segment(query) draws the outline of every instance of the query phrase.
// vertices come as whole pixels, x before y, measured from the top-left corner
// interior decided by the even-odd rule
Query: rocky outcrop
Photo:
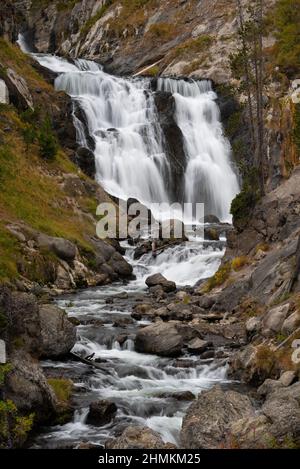
[[[106,443],[106,449],[127,449],[125,450],[134,449],[172,449],[177,447],[169,443],[164,443],[161,438],[159,434],[147,427],[137,426],[128,426],[122,434],[122,435]]]
[[[143,6],[127,3],[123,5],[97,0],[79,0],[59,9],[54,3],[41,7],[28,1],[28,9],[25,14],[29,38],[40,52],[57,52],[62,55],[83,56],[98,59],[113,71],[129,74],[139,71],[147,66],[158,62],[159,69],[166,75],[206,77],[225,84],[231,77],[228,55],[236,50],[235,36],[238,26],[234,13],[236,5],[234,0],[220,0],[216,3],[209,0],[202,0],[200,9],[197,0],[184,1],[180,0],[152,5],[147,3]],[[25,6],[15,2],[23,16]],[[266,7],[270,8],[275,0],[268,0]],[[272,43],[272,39],[268,38],[268,44]]]

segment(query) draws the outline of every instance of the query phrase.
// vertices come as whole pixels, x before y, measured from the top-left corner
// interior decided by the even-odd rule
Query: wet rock
[[[199,394],[198,399],[191,404],[183,420],[181,435],[181,443],[184,448],[189,449],[215,449],[220,447],[224,441],[226,434],[231,423],[249,415],[254,414],[254,409],[248,397],[234,391],[223,391],[220,386],[216,386],[212,389]]]
[[[89,407],[89,412],[87,416],[87,424],[95,426],[102,426],[108,424],[114,417],[117,411],[117,406],[112,402],[105,400],[100,400],[91,403]]]
[[[188,351],[192,353],[200,354],[205,351],[208,347],[209,346],[209,342],[206,341],[199,338],[195,338],[187,344]]]
[[[160,393],[160,394],[155,397],[158,397],[164,399],[170,398],[174,399],[178,401],[191,401],[195,399],[195,395],[192,392],[188,391],[184,391],[180,392],[176,392],[172,393],[165,392],[167,393]]]
[[[159,274],[155,274],[148,277],[145,282],[148,287],[155,287],[160,286],[166,293],[171,292],[176,290],[176,286],[175,282],[167,280],[163,275]]]
[[[201,354],[201,359],[205,360],[214,358],[215,354],[214,350],[208,350],[202,353]],[[220,358],[224,358],[224,353],[223,356]]]
[[[166,145],[166,153],[169,160],[172,173],[171,182],[172,180],[172,185],[171,190],[174,195],[174,200],[181,200],[182,198],[183,189],[182,182],[184,179],[186,164],[186,159],[184,149],[184,140],[182,132],[178,126],[175,119],[176,105],[174,97],[169,93],[160,91],[155,93],[155,102],[158,112],[158,116],[161,127],[165,137]]]
[[[76,340],[76,327],[69,321],[65,311],[52,304],[42,305],[39,310],[40,323],[41,329],[41,344],[40,349],[41,356],[55,358],[66,355],[74,347]]]
[[[134,323],[133,319],[130,317],[123,317],[116,319],[113,323],[113,327],[117,327],[124,328],[129,325]]]
[[[176,448],[175,445],[168,443],[164,443],[161,438],[160,435],[147,427],[137,426],[128,426],[122,434],[122,435],[106,443],[106,449],[161,449]]]
[[[178,332],[175,326],[169,323],[158,322],[141,329],[138,332],[135,339],[135,347],[138,352],[153,354],[169,357],[180,355],[183,345],[183,341],[182,337]]]
[[[121,334],[116,337],[116,341],[121,345],[123,345],[126,341],[128,339],[128,335],[124,333],[125,334]]]
[[[76,153],[76,162],[77,164],[85,174],[92,178],[94,178],[96,172],[95,161],[95,157],[93,153],[90,149],[83,147],[79,147]]]
[[[147,242],[144,242],[135,248],[134,253],[134,259],[136,260],[138,259],[148,252],[150,252],[152,249],[152,245],[150,241],[145,241]]]
[[[220,224],[220,222],[219,218],[215,215],[211,214],[208,214],[204,216],[204,220],[203,221],[204,223],[213,224]]]

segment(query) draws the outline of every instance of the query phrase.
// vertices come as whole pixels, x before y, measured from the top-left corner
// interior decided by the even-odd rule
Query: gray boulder
[[[199,338],[195,338],[187,344],[188,350],[189,352],[194,353],[200,354],[205,351],[208,347],[209,346],[209,342],[206,341]]]
[[[198,399],[191,404],[183,420],[181,435],[181,439],[182,447],[189,449],[215,449],[220,448],[222,444],[226,443],[226,435],[228,435],[228,430],[231,423],[247,416],[254,414],[254,409],[249,398],[246,396],[233,391],[223,391],[219,385],[198,395]]]
[[[288,315],[290,307],[290,303],[281,305],[271,309],[265,315],[263,319],[263,334],[268,335],[280,332],[282,326],[284,322]]]
[[[65,311],[52,304],[41,305],[39,312],[41,331],[41,356],[55,358],[66,355],[74,347],[76,340],[76,327],[69,321]]]
[[[7,375],[6,384],[6,399],[12,400],[20,412],[26,414],[34,412],[35,416],[35,422],[45,422],[56,414],[58,404],[52,389],[48,384],[42,370],[36,362],[22,350],[9,358],[12,365],[12,371]]]
[[[135,347],[138,352],[153,354],[158,354],[156,355],[171,357],[180,355],[183,345],[182,335],[180,335],[175,325],[169,323],[157,322],[141,329],[138,332],[135,339]]]
[[[146,284],[149,288],[154,287],[161,286],[164,291],[167,292],[171,292],[176,290],[176,286],[175,282],[167,280],[162,274],[158,273],[148,277],[145,282]]]
[[[63,238],[53,237],[48,236],[43,234],[39,234],[36,240],[39,246],[39,247],[46,248],[53,252],[61,259],[67,261],[71,261],[75,259],[77,253],[77,249],[75,245],[70,241]]]

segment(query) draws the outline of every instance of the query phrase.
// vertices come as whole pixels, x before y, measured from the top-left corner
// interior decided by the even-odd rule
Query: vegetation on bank
[[[272,14],[270,21],[275,31],[276,43],[273,50],[275,64],[280,67],[280,70],[286,74],[290,79],[299,77],[300,65],[300,0],[278,0],[276,4],[275,10]]]
[[[16,406],[11,400],[4,399],[0,401],[0,449],[4,449],[16,447],[20,447],[26,440],[34,424],[34,413],[26,415],[20,415]],[[6,376],[11,370],[11,365],[8,363],[0,366],[0,394],[6,378]]]
[[[55,395],[58,403],[56,423],[58,424],[62,424],[70,420],[72,414],[71,399],[73,388],[73,383],[70,379],[60,378],[50,378],[47,380]]]
[[[76,175],[84,181],[88,179],[69,158],[59,145],[52,124],[52,106],[59,106],[60,95],[55,92],[50,84],[46,83],[33,67],[31,59],[22,53],[19,48],[0,38],[0,52],[1,74],[5,73],[7,67],[12,68],[24,78],[35,99],[35,111],[20,112],[12,105],[1,105],[0,134],[0,182],[1,186],[0,203],[0,281],[14,279],[18,274],[22,257],[21,246],[17,239],[7,230],[7,224],[21,221],[34,229],[50,235],[62,237],[73,241],[81,249],[92,252],[93,248],[87,236],[94,235],[95,230],[93,221],[89,214],[94,211],[97,203],[93,196],[80,196],[71,205],[69,196],[62,184],[66,174]],[[39,266],[32,265],[32,276],[35,278],[40,275]],[[78,210],[87,213],[87,217],[79,217]],[[49,252],[42,255],[49,257]],[[33,94],[37,88],[39,93]]]

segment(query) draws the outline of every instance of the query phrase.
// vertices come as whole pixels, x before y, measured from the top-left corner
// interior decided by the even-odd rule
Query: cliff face
[[[39,52],[53,52],[74,57],[83,56],[102,61],[112,72],[133,74],[158,62],[156,69],[164,75],[175,75],[211,78],[217,82],[228,82],[230,78],[229,55],[236,49],[236,39],[237,25],[235,0],[166,0],[162,2],[155,0],[93,0],[69,1],[24,0],[15,2],[17,10],[25,15],[23,26],[30,32],[29,36]],[[274,4],[274,0],[267,0],[268,9]]]

